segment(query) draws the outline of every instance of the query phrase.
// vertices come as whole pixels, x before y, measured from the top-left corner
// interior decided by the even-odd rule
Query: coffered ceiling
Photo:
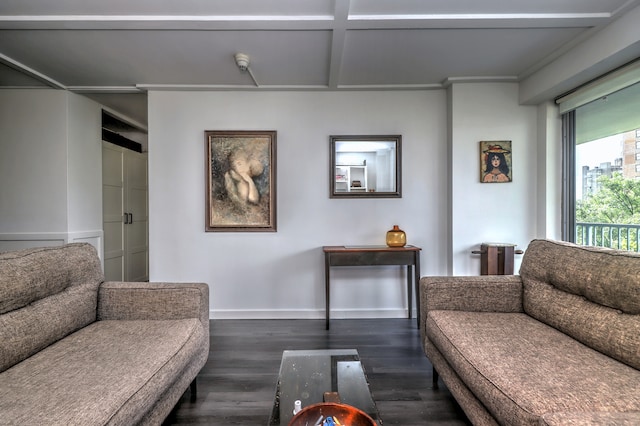
[[[329,90],[441,88],[451,81],[464,80],[491,81],[517,81],[529,75],[638,4],[640,0],[237,0],[188,0],[172,1],[150,0],[1,0],[0,5],[0,87],[55,87],[88,94],[109,106],[109,101],[128,114],[140,114],[146,91],[151,89],[208,90]],[[241,72],[233,59],[237,52],[250,56],[249,72]],[[133,117],[144,122],[146,117]]]

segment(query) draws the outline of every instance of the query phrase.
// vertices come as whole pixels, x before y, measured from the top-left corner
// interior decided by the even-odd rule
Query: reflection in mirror
[[[358,198],[362,197],[395,198],[401,198],[401,135],[392,135],[390,136],[331,136],[331,190],[330,194],[331,198],[344,197]]]

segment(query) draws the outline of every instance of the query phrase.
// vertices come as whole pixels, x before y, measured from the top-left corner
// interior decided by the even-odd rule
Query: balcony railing
[[[640,225],[626,224],[587,223],[578,222],[576,225],[576,236],[575,240],[577,244],[588,246],[595,246],[613,248],[623,250],[638,252],[640,251]]]

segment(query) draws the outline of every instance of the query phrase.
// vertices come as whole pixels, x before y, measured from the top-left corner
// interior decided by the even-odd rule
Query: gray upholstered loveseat
[[[70,244],[62,247],[31,249],[0,254],[0,424],[26,425],[116,425],[161,424],[190,385],[208,358],[209,341],[208,288],[207,284],[136,283],[104,282],[99,259],[94,248],[87,244]]]
[[[533,240],[526,250],[518,276],[442,277],[423,277],[420,282],[421,330],[425,353],[434,366],[434,379],[440,376],[472,422],[477,425],[640,425],[640,255],[607,249],[589,248],[546,240]]]

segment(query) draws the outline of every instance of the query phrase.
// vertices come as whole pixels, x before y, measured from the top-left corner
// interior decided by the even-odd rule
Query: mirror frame
[[[402,174],[402,135],[330,135],[330,198],[402,198],[401,188]],[[335,172],[336,164],[336,142],[373,142],[379,141],[394,142],[396,146],[395,167],[395,191],[391,192],[336,192]]]

